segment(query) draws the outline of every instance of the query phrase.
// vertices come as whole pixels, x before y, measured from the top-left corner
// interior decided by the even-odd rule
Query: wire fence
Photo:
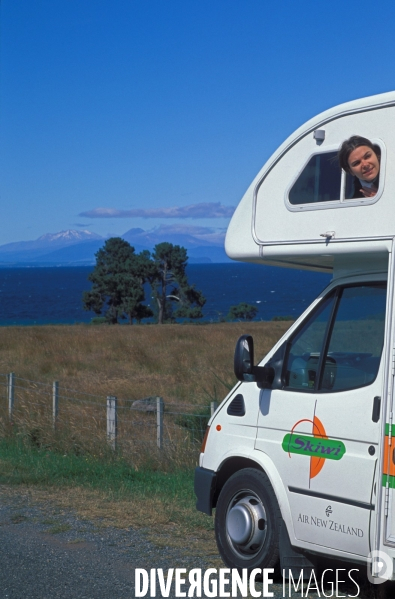
[[[198,405],[165,403],[163,397],[153,396],[136,401],[112,396],[102,397],[63,387],[56,380],[51,384],[21,378],[10,373],[0,375],[0,435],[15,434],[28,440],[33,446],[55,448],[65,452],[86,453],[100,455],[106,452],[116,452],[132,458],[135,463],[147,458],[163,460],[164,456],[171,457],[181,464],[196,456],[205,432],[208,420],[217,407],[216,401],[206,405]]]

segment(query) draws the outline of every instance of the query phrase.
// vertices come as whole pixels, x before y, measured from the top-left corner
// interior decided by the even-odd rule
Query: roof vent
[[[318,129],[314,131],[313,136],[316,141],[316,142],[318,145],[322,144],[325,139],[325,130],[319,129]]]

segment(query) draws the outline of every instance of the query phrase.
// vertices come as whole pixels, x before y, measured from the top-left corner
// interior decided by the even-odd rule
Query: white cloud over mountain
[[[148,218],[190,218],[194,219],[209,218],[230,218],[233,214],[235,208],[231,206],[225,206],[218,202],[205,202],[186,206],[162,208],[141,209],[139,208],[127,210],[121,210],[113,208],[98,208],[80,213],[79,216],[91,218],[131,218],[135,217]]]
[[[146,231],[140,230],[139,229],[141,237],[154,238],[160,240],[164,240],[171,239],[175,236],[180,235],[193,237],[195,241],[199,241],[203,245],[210,245],[223,246],[226,232],[226,228],[215,228],[199,226],[187,225],[183,223],[174,223],[176,224],[162,225]]]

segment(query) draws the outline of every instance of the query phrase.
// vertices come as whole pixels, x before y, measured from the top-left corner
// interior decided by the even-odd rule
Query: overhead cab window
[[[375,143],[381,150],[380,178],[375,181],[377,192],[369,197],[369,193],[361,193],[361,189],[365,185],[357,177],[349,174],[339,168],[338,157],[338,149],[332,146],[330,151],[316,153],[311,156],[286,193],[286,203],[289,210],[309,210],[328,207],[343,207],[353,205],[370,204],[376,202],[380,197],[383,187],[385,171],[385,149],[382,143]]]
[[[340,197],[341,183],[341,173],[337,161],[337,152],[327,152],[312,156],[300,175],[292,187],[289,193],[289,200],[292,205],[308,204],[315,203],[333,201],[339,201]]]

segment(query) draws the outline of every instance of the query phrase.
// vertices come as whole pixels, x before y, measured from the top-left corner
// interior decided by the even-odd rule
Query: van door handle
[[[377,423],[380,417],[381,396],[378,396],[374,397],[374,398],[372,414],[372,421],[376,423]]]

